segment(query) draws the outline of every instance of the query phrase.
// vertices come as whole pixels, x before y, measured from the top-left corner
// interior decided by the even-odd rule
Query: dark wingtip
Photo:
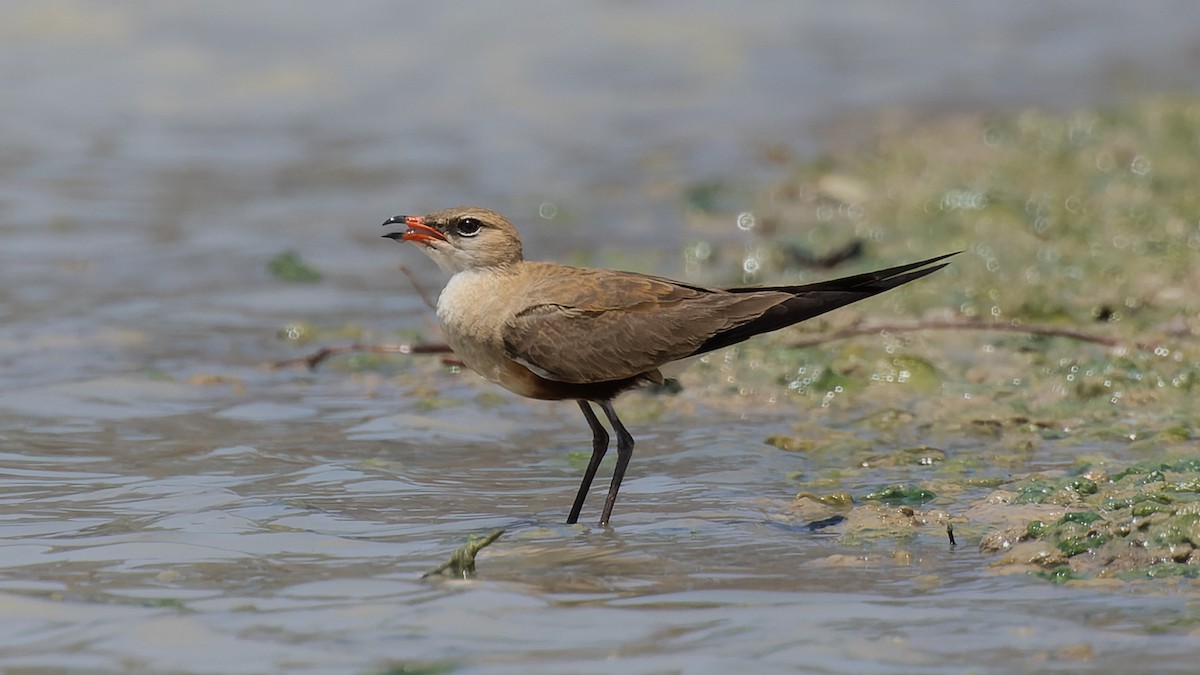
[[[795,286],[747,287],[730,288],[725,290],[736,293],[750,293],[768,290],[795,293],[818,291],[846,291],[851,290],[880,292],[926,275],[946,267],[950,263],[943,263],[930,267],[931,264],[940,262],[963,252],[957,251],[920,261],[837,279]]]
[[[956,251],[915,262],[835,280],[813,284],[806,287],[813,290],[824,289],[844,289],[870,287],[878,285],[885,289],[895,287],[939,270],[945,267],[950,263],[934,264],[959,254],[964,251]]]
[[[878,280],[872,283],[882,285],[881,290],[891,289],[931,274],[948,266],[950,263],[942,263],[929,267],[924,267],[903,273],[890,276],[885,279]],[[934,260],[939,260],[944,259],[944,256]]]
[[[895,288],[938,271],[950,264],[942,261],[963,251],[958,251],[917,262],[838,279],[799,286],[751,287],[727,289],[727,292],[748,294],[766,292],[794,294],[792,298],[784,300],[750,321],[713,334],[692,353],[698,354],[735,344],[755,335],[780,329]]]
[[[878,271],[873,274],[886,275],[887,273],[898,274],[924,267],[963,253],[964,252],[960,250],[920,261]],[[950,263],[944,263],[936,267],[938,270]]]

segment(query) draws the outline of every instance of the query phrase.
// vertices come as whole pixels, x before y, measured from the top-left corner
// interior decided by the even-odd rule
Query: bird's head
[[[422,216],[397,215],[388,219],[383,225],[403,224],[407,227],[406,231],[387,233],[383,237],[411,242],[417,245],[445,271],[451,274],[471,269],[501,268],[521,261],[523,257],[521,241],[514,226],[500,214],[490,210],[471,206],[461,206],[438,211]]]

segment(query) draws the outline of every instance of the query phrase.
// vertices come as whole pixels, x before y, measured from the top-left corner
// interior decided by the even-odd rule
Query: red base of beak
[[[416,216],[409,216],[404,220],[409,229],[402,236],[402,240],[418,243],[424,243],[434,241],[446,241],[445,236],[436,229],[425,224],[423,218]]]

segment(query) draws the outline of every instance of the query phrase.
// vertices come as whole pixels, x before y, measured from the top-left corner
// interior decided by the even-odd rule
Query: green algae
[[[1016,552],[1006,554],[997,563],[1019,569],[1029,569],[1054,582],[1095,578],[1111,578],[1122,580],[1192,577],[1191,568],[1200,564],[1200,493],[1191,488],[1200,486],[1200,462],[1190,457],[1161,461],[1146,461],[1107,473],[1094,467],[1088,470],[1091,477],[1033,474],[1014,482],[1009,493],[1011,503],[1036,504],[1055,519],[1039,518],[998,528],[981,540],[981,548],[988,553]],[[1066,559],[1036,553],[1039,545],[1052,546]]]
[[[795,166],[752,209],[757,228],[733,243],[690,241],[689,270],[708,279],[761,283],[804,283],[837,275],[805,268],[788,250],[831,251],[859,239],[864,254],[846,274],[953,250],[965,250],[938,273],[880,297],[732,349],[680,378],[686,391],[712,391],[711,405],[752,410],[766,399],[795,407],[798,417],[840,422],[835,429],[799,422],[795,433],[763,434],[771,446],[802,454],[799,495],[833,494],[853,484],[886,485],[861,498],[842,525],[844,540],[858,543],[905,531],[900,510],[933,500],[955,512],[959,534],[976,532],[996,571],[1026,571],[1065,585],[1093,580],[1187,579],[1200,560],[1200,477],[1193,395],[1200,373],[1200,274],[1195,262],[1200,242],[1200,98],[1151,99],[1120,109],[961,115],[897,125],[866,142],[839,148]],[[723,207],[714,185],[687,194],[698,226],[710,226]],[[813,510],[815,499],[798,499],[793,508],[813,518]],[[882,326],[825,340],[843,328]],[[938,321],[951,327],[906,332]],[[718,389],[708,384],[717,378],[735,384]],[[979,330],[992,322],[1006,331]],[[744,275],[752,255],[754,274]]]
[[[267,263],[268,270],[275,279],[290,283],[313,283],[321,281],[325,276],[313,265],[302,259],[298,252],[289,250],[278,254]]]
[[[476,557],[481,550],[494,542],[505,533],[505,529],[498,529],[486,535],[470,535],[467,541],[453,552],[447,561],[439,565],[422,575],[422,579],[436,576],[447,576],[466,579],[474,576],[476,572]]]
[[[899,485],[890,485],[868,493],[863,499],[870,500],[875,500],[891,505],[921,505],[936,498],[936,494],[930,490],[919,486]]]

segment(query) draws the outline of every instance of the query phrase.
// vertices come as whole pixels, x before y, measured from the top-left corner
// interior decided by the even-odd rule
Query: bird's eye
[[[467,237],[471,237],[478,234],[482,226],[481,221],[475,218],[467,217],[457,221],[456,226],[456,230],[459,235]]]

